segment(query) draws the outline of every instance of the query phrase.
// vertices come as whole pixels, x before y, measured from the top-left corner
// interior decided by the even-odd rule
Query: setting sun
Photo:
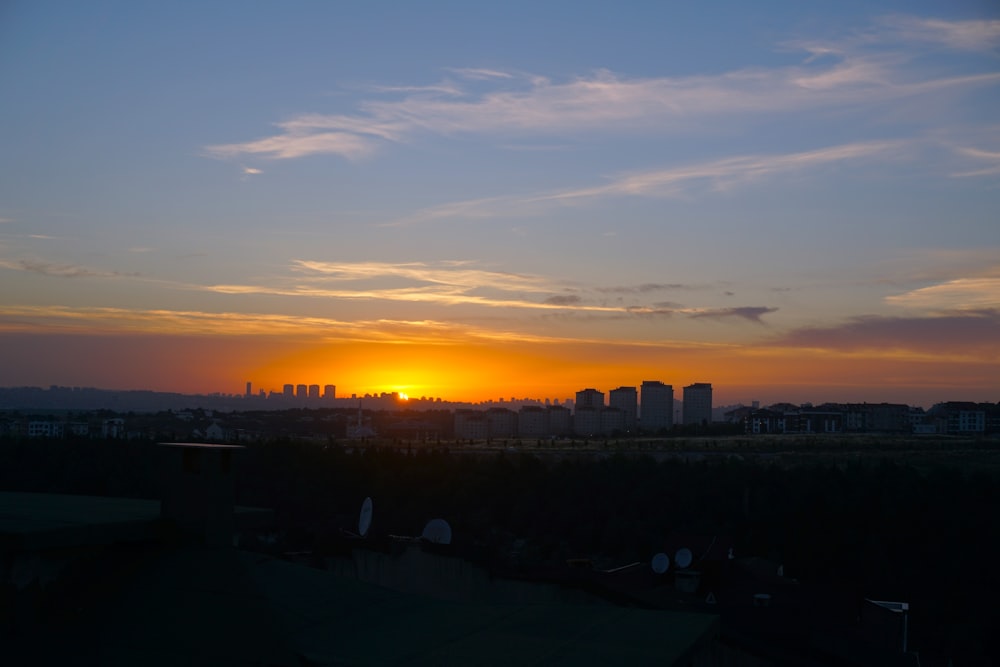
[[[407,401],[409,400],[409,396],[405,393],[400,392],[397,397],[402,401]]]

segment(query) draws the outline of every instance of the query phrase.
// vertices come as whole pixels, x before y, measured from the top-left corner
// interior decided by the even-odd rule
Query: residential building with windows
[[[670,430],[673,426],[673,408],[674,398],[672,386],[653,380],[642,381],[640,391],[639,418],[639,425],[644,432],[654,434],[664,430]]]
[[[623,422],[621,429],[624,433],[635,433],[637,425],[638,399],[636,387],[631,387],[623,386],[609,391],[609,407],[614,408],[621,411]]]
[[[708,425],[712,423],[712,385],[708,383],[696,383],[683,387],[683,424],[688,425]]]

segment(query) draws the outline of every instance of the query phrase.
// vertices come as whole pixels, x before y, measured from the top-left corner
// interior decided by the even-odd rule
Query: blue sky
[[[190,336],[203,343],[250,336],[322,345],[454,345],[456,364],[472,364],[462,346],[527,345],[541,362],[561,348],[606,361],[593,383],[634,384],[653,377],[680,384],[704,380],[695,370],[678,371],[677,355],[718,345],[720,358],[775,355],[775,379],[747,368],[720,383],[800,385],[811,400],[824,384],[782,374],[791,349],[833,355],[857,365],[857,387],[883,384],[870,398],[892,399],[912,384],[931,386],[944,398],[999,399],[1000,336],[1000,10],[994,2],[690,3],[273,3],[15,2],[0,5],[0,126],[4,135],[0,163],[0,330],[12,384],[135,384],[129,374],[92,379],[60,355],[59,335],[86,338],[91,354],[111,354],[121,336]],[[279,364],[250,357],[216,370],[218,387],[160,371],[164,389],[222,391]],[[887,378],[864,377],[864,369],[891,357],[908,370]],[[551,376],[538,389],[568,393],[576,380]],[[389,385],[345,372],[352,390]],[[627,350],[649,351],[648,377]],[[615,359],[639,367],[613,376]]]

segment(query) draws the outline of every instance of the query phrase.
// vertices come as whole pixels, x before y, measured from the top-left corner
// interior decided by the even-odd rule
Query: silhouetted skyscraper
[[[683,388],[683,424],[700,424],[707,425],[712,423],[712,385],[708,383],[695,383]]]
[[[623,386],[609,391],[609,407],[616,408],[622,412],[623,428],[625,432],[635,432],[637,421],[637,392],[635,387]]]
[[[643,381],[641,386],[640,407],[640,423],[642,430],[648,433],[656,433],[662,430],[670,430],[673,426],[673,407],[674,401],[672,385],[667,385],[659,381]]]

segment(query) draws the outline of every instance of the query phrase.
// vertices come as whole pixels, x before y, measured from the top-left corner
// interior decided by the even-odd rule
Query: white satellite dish
[[[693,556],[691,550],[685,547],[677,550],[674,557],[674,561],[678,568],[684,569],[690,566],[693,560]]]
[[[422,533],[421,538],[429,542],[436,544],[451,544],[452,534],[450,525],[443,519],[437,518],[429,521],[425,526]]]
[[[651,562],[652,570],[657,574],[663,574],[669,569],[670,559],[665,553],[660,552],[654,555]]]
[[[372,499],[370,497],[366,497],[363,502],[360,513],[358,523],[358,532],[361,537],[365,537],[369,531],[372,519],[373,507]]]

